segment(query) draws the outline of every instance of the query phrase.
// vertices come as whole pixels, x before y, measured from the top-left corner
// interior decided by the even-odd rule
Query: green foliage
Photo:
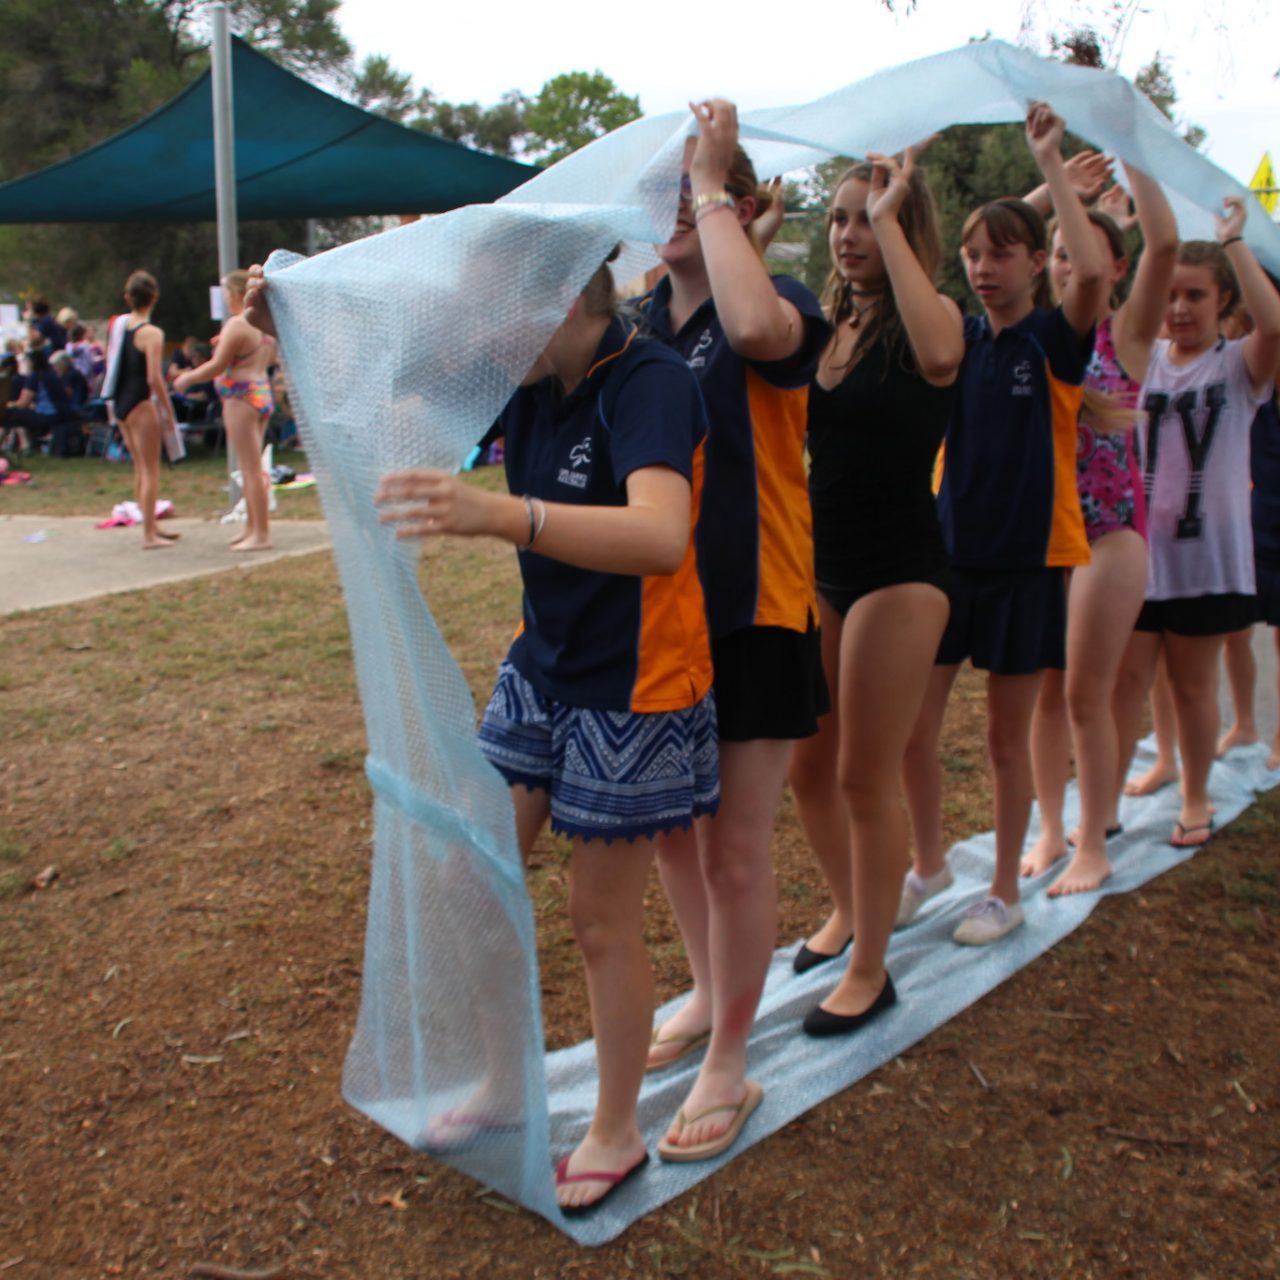
[[[395,71],[388,58],[383,55],[369,55],[354,80],[353,94],[355,100],[362,108],[400,123],[417,105],[412,88],[412,75]]]
[[[598,70],[593,73],[573,72],[560,75],[547,82],[525,112],[525,125],[529,135],[528,146],[533,157],[550,164],[641,115],[639,99],[622,93],[608,76]]]
[[[421,114],[410,122],[413,127],[446,139],[503,156],[513,156],[526,135],[525,117],[528,101],[519,91],[508,91],[497,105],[485,108],[477,103],[452,104],[437,98],[427,89],[419,98],[417,108]]]

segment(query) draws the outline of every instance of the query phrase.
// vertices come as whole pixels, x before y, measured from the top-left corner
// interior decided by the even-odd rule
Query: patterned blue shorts
[[[686,710],[652,713],[574,708],[544,696],[505,660],[479,730],[479,747],[509,783],[550,791],[551,828],[559,834],[603,840],[649,838],[666,831],[689,827],[694,818],[715,812],[719,801],[718,747],[713,693]]]

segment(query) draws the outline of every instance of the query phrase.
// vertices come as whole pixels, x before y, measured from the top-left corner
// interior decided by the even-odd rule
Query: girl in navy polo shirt
[[[717,99],[694,106],[700,135],[689,144],[674,236],[660,251],[669,273],[641,304],[652,331],[681,355],[697,377],[708,408],[707,472],[698,548],[711,629],[720,745],[722,795],[719,813],[689,835],[660,841],[659,866],[684,938],[694,978],[693,996],[655,1034],[648,1064],[659,1069],[710,1042],[698,1076],[658,1150],[668,1160],[710,1159],[731,1144],[762,1095],[746,1077],[746,1044],[773,951],[776,929],[776,894],[771,857],[772,828],[794,740],[816,733],[816,716],[827,708],[816,619],[811,522],[803,457],[808,388],[829,331],[817,299],[803,285],[784,276],[770,277],[749,228],[768,206],[768,191],[759,191],[752,163],[739,146],[735,107]]]
[[[1064,568],[1089,562],[1089,554],[1076,482],[1076,421],[1083,398],[1082,384],[1092,349],[1094,323],[1110,286],[1108,265],[1060,155],[1065,122],[1041,102],[1027,114],[1027,139],[1053,199],[1073,267],[1059,307],[1047,310],[1047,236],[1042,215],[1021,200],[1003,198],[970,214],[962,233],[962,254],[969,282],[986,314],[965,321],[966,350],[947,436],[938,510],[951,559],[950,617],[907,754],[905,774],[917,855],[903,890],[898,922],[909,921],[925,900],[952,881],[942,845],[941,774],[937,748],[949,692],[965,658],[988,673],[988,744],[993,769],[996,857],[990,893],[969,909],[953,936],[963,944],[993,943],[1021,924],[1019,869],[1033,795],[1028,733],[1043,669],[1064,667],[1065,599]]]
[[[549,813],[553,829],[572,838],[570,911],[584,957],[599,1069],[598,1104],[587,1136],[556,1168],[557,1197],[568,1214],[591,1210],[648,1160],[635,1112],[653,1019],[653,982],[642,932],[644,896],[655,838],[714,811],[719,797],[714,703],[705,610],[691,534],[697,520],[706,419],[697,385],[678,356],[614,315],[612,275],[605,264],[593,279],[501,415],[510,496],[487,492],[439,470],[413,469],[384,476],[376,497],[401,538],[445,533],[497,536],[517,546],[524,585],[523,626],[504,662],[480,730],[481,748],[512,786],[518,837],[525,857]],[[501,1089],[482,1089],[464,1107],[436,1119],[427,1145],[447,1149],[468,1144],[482,1128],[500,1125]]]

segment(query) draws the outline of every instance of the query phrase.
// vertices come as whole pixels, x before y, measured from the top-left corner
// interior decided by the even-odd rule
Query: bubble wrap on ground
[[[554,1203],[552,1157],[576,1144],[595,1102],[591,1045],[544,1057],[534,930],[506,787],[474,746],[476,707],[417,585],[417,549],[378,524],[371,497],[382,473],[412,464],[457,468],[497,414],[611,246],[625,241],[620,279],[649,263],[673,227],[687,114],[675,113],[635,122],[550,168],[493,206],[465,208],[307,259],[277,253],[267,265],[271,296],[305,446],[317,478],[348,608],[368,740],[375,832],[362,1002],[343,1080],[349,1102],[419,1149],[487,1074],[501,1084],[475,1141],[440,1157],[587,1243],[600,1243],[724,1163],[650,1168],[589,1219],[565,1220]],[[809,104],[757,112],[740,103],[743,138],[764,177],[837,154],[892,151],[953,123],[1020,121],[1031,99],[1048,99],[1087,140],[1157,175],[1169,190],[1185,236],[1211,235],[1211,211],[1243,187],[1186,146],[1156,109],[1117,76],[1043,61],[996,41],[887,70]],[[768,1095],[737,1150],[743,1149],[925,1035],[1080,923],[1098,896],[1050,906],[1033,892],[1025,930],[1000,948],[958,956],[948,939],[950,908],[987,876],[980,840],[957,860],[971,874],[890,952],[903,1006],[855,1045],[818,1045],[797,1035],[797,1020],[830,981],[827,974],[792,980],[783,957],[775,964],[750,1056]],[[678,1069],[646,1084],[641,1116],[650,1140],[658,1137],[692,1077]],[[1269,269],[1280,272],[1280,233],[1254,206],[1247,237]],[[1111,889],[1131,887],[1138,872],[1123,866]],[[1222,821],[1235,810],[1216,790]],[[1232,783],[1247,804],[1248,777]],[[1155,823],[1162,837],[1173,814]]]

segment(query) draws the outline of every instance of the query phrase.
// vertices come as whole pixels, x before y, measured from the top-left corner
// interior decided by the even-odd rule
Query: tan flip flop
[[[676,1123],[681,1130],[718,1112],[734,1112],[734,1118],[729,1128],[717,1138],[690,1146],[677,1146],[664,1139],[657,1144],[658,1155],[666,1162],[691,1162],[710,1159],[720,1155],[736,1142],[747,1120],[763,1099],[764,1091],[758,1083],[752,1080],[746,1080],[743,1100],[737,1104],[722,1104],[708,1108],[691,1116],[686,1116],[682,1108],[677,1114]]]
[[[677,1052],[657,1062],[646,1062],[645,1072],[664,1069],[694,1052],[704,1045],[710,1039],[710,1030],[690,1035],[659,1038],[659,1031],[655,1027],[651,1040],[650,1050],[673,1045],[680,1046]]]

